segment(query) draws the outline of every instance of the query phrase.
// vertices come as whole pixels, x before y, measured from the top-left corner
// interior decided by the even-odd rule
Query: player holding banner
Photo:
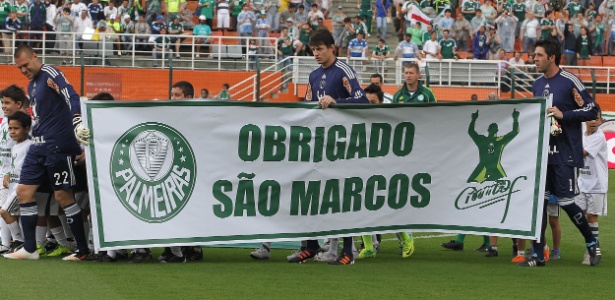
[[[560,122],[561,130],[551,130],[552,134],[549,141],[549,151],[546,180],[545,199],[542,215],[543,215],[540,242],[534,242],[534,256],[530,259],[517,265],[524,267],[530,267],[545,266],[544,252],[545,242],[545,231],[547,219],[546,211],[548,196],[552,194],[558,197],[559,205],[568,215],[585,239],[586,245],[590,258],[590,264],[594,266],[600,264],[601,256],[599,242],[593,235],[589,224],[582,210],[575,202],[574,198],[579,192],[577,181],[578,168],[582,168],[584,164],[581,122],[596,119],[599,110],[580,80],[572,74],[560,68],[561,50],[558,41],[543,40],[536,43],[535,50],[535,56],[537,71],[545,74],[533,83],[533,95],[537,97],[552,97],[554,105],[546,109],[548,113]]]
[[[88,245],[85,236],[81,211],[73,195],[73,187],[76,183],[73,168],[73,158],[82,152],[78,140],[87,146],[89,137],[89,131],[81,126],[80,107],[79,97],[72,86],[68,83],[63,73],[54,67],[41,64],[37,55],[32,48],[27,45],[20,45],[16,50],[14,55],[15,63],[20,72],[30,80],[28,88],[34,120],[34,124],[32,128],[32,144],[26,155],[17,190],[21,215],[20,219],[24,234],[24,247],[13,253],[3,255],[9,259],[35,260],[40,258],[36,246],[35,232],[38,214],[37,206],[34,196],[39,186],[48,181],[53,189],[55,199],[65,212],[67,219],[76,241],[78,250],[62,260],[84,260],[89,253]]]
[[[367,98],[357,79],[355,71],[349,65],[342,61],[337,59],[335,55],[335,43],[332,34],[327,30],[318,30],[310,39],[309,44],[315,59],[322,66],[311,72],[305,98],[308,101],[317,101],[322,108],[326,109],[329,105],[338,103],[342,104],[351,103],[369,103]],[[288,262],[296,262],[300,263],[315,257],[319,251],[320,247],[317,240],[308,240],[305,248],[295,255],[288,257]],[[341,265],[345,265],[354,263],[352,247],[353,246],[352,237],[344,237],[344,247],[341,253],[335,261],[328,262],[330,264]]]

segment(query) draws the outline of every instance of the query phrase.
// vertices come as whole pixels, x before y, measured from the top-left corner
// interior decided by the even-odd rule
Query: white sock
[[[331,254],[336,255],[337,257],[339,244],[339,239],[337,238],[331,238],[330,241],[330,247],[328,253]]]
[[[117,251],[115,250],[107,250],[107,255],[111,257],[112,258],[116,258]]]
[[[19,222],[16,221],[8,225],[9,229],[10,229],[11,235],[14,241],[24,241],[23,236],[23,235],[20,225],[19,227]]]
[[[179,257],[183,257],[183,255],[181,251],[181,247],[177,246],[172,246],[174,247],[170,247],[171,251],[173,254],[174,255]]]
[[[57,243],[61,245],[66,247],[70,247],[70,245],[68,241],[67,240],[66,235],[64,231],[63,227],[59,226],[60,227],[53,228],[52,227],[51,232],[54,236]]]
[[[11,233],[9,228],[8,225],[3,218],[0,218],[0,236],[1,244],[9,249],[10,245],[11,237]]]
[[[358,250],[355,245],[353,240],[352,245],[352,252],[354,253],[358,252]]]
[[[58,216],[61,222],[65,235],[67,239],[71,239],[74,238],[72,231],[70,228],[70,226],[68,224],[67,219],[65,214],[63,214]]]
[[[46,241],[47,226],[37,226],[36,229],[36,240],[37,244],[43,247]]]

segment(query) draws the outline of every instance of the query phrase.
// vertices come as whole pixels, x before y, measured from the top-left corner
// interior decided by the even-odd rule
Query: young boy
[[[18,111],[8,116],[8,125],[10,137],[15,143],[11,150],[11,169],[8,178],[5,174],[4,181],[4,186],[9,188],[8,200],[5,204],[10,203],[7,207],[3,205],[2,214],[5,220],[12,220],[7,218],[8,215],[13,218],[11,223],[8,225],[12,232],[15,226],[19,231],[19,236],[22,236],[17,220],[12,214],[20,212],[17,199],[17,186],[19,182],[20,175],[26,154],[32,142],[27,138],[30,131],[31,119],[29,115],[21,111]]]
[[[597,119],[585,122],[586,130],[583,136],[583,146],[584,166],[579,172],[579,179],[578,179],[580,194],[576,196],[575,201],[586,214],[589,225],[595,238],[598,239],[598,216],[607,216],[607,202],[606,195],[608,187],[608,170],[607,159],[608,151],[606,139],[603,132],[599,127],[602,122],[601,114],[599,111]],[[586,251],[582,264],[590,265],[589,254]]]
[[[16,85],[11,85],[1,91],[2,101],[2,108],[5,117],[0,124],[1,139],[0,140],[0,173],[7,184],[0,187],[0,214],[3,218],[0,218],[0,236],[2,245],[0,247],[0,254],[5,254],[11,250],[23,244],[23,239],[22,232],[16,217],[11,215],[8,208],[12,205],[18,205],[18,201],[14,199],[9,200],[8,182],[11,165],[11,150],[15,143],[9,136],[8,116],[10,116],[16,112],[27,107],[29,102],[24,90]],[[14,242],[11,244],[11,237]]]

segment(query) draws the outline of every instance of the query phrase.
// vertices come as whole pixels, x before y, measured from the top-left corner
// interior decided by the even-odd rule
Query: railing
[[[418,63],[421,70],[421,80],[432,86],[485,88],[497,88],[499,97],[503,89],[513,90],[515,97],[532,97],[532,82],[542,74],[527,71],[532,65],[514,65],[505,61],[473,60],[434,60],[400,59],[371,60],[360,58],[350,58],[338,57],[353,67],[361,84],[367,84],[371,75],[375,73],[381,74],[384,78],[384,83],[390,85],[401,86],[404,82],[403,70],[402,66],[409,62]],[[260,95],[270,94],[278,90],[286,84],[295,84],[295,96],[299,96],[297,92],[297,85],[303,85],[308,83],[309,74],[315,69],[319,67],[313,57],[300,56],[287,58],[261,71],[268,74],[260,80],[264,83],[277,70],[288,70],[279,82],[268,81],[265,86],[260,86]],[[585,74],[589,76],[590,70],[594,70],[598,84],[597,90],[604,94],[615,94],[612,82],[615,78],[613,68],[605,67],[575,67],[563,66],[563,68],[578,75],[587,89],[592,90],[592,79],[581,76]],[[257,101],[257,93],[256,74],[233,87],[236,91],[241,90],[246,92],[241,100]],[[292,60],[292,70],[281,66],[287,59]],[[429,81],[426,75],[425,68],[429,68]],[[249,82],[255,83],[251,86],[245,86]],[[253,92],[247,92],[251,87]],[[291,77],[286,76],[290,73]]]
[[[160,35],[151,35],[104,33],[85,33],[81,34],[72,32],[66,33],[42,31],[20,31],[18,35],[14,33],[11,41],[13,49],[20,44],[27,43],[34,47],[43,63],[51,62],[57,64],[63,63],[73,65],[79,64],[79,57],[84,55],[86,65],[109,65],[134,68],[145,67],[167,67],[164,57],[175,56],[173,68],[196,70],[251,70],[251,64],[257,57],[264,62],[277,62],[276,38],[224,36],[213,36],[205,37],[210,40],[206,43],[197,44],[196,39],[204,37],[187,34],[177,35],[163,35],[171,40],[180,39],[179,47],[174,43],[163,43],[165,51],[160,53],[160,58],[155,58],[152,51],[153,41],[150,37],[156,37]],[[250,41],[255,41],[259,48],[258,54],[250,54],[247,50]],[[7,61],[14,62],[11,54]],[[94,36],[98,36],[98,40],[93,40]],[[201,51],[195,51],[200,45]]]

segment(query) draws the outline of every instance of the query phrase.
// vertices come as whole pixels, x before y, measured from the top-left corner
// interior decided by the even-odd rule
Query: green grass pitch
[[[440,244],[455,237],[417,238],[415,255],[408,259],[401,259],[397,243],[391,235],[386,235],[380,252],[376,258],[358,261],[352,266],[330,266],[322,263],[292,264],[285,261],[290,250],[273,250],[271,261],[255,261],[248,256],[252,249],[206,248],[204,262],[180,264],[161,264],[156,261],[141,264],[78,262],[64,262],[57,258],[43,258],[39,261],[18,261],[0,260],[0,294],[3,299],[257,299],[431,299],[440,298],[463,299],[515,299],[531,297],[570,299],[597,297],[608,299],[612,295],[609,286],[615,279],[615,269],[613,263],[615,238],[612,217],[608,216],[600,219],[600,233],[603,258],[600,266],[592,267],[580,264],[584,251],[584,241],[564,212],[561,221],[563,231],[561,260],[548,263],[546,267],[529,269],[516,267],[511,261],[512,256],[510,239],[500,239],[499,246],[500,257],[489,258],[472,250],[482,243],[482,237],[467,236],[465,251],[455,252],[441,248]],[[609,171],[611,176],[609,199],[615,198],[615,171]],[[161,249],[154,249],[155,259],[160,253]],[[546,237],[550,244],[550,230]],[[418,237],[431,234],[415,234]]]

